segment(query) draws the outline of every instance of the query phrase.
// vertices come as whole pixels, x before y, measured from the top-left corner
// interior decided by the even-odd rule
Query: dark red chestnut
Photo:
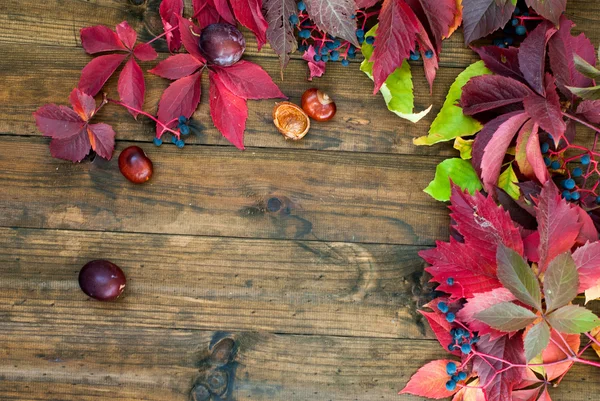
[[[141,148],[137,146],[132,146],[124,149],[121,153],[118,160],[119,168],[124,177],[134,183],[143,183],[149,180],[153,173],[153,162],[149,159]]]
[[[302,109],[307,113],[309,117],[317,121],[327,121],[334,117],[336,110],[336,103],[325,93],[316,88],[311,88],[304,92],[301,101]]]
[[[80,271],[79,276],[79,283],[80,287],[84,293],[93,298],[102,301],[109,301],[117,299],[122,293],[126,285],[126,278],[124,273],[117,265],[105,260],[93,260],[84,265]]]
[[[231,66],[240,60],[245,49],[245,40],[241,32],[235,26],[225,23],[216,23],[208,26],[201,31],[199,42],[199,48],[209,64],[214,64],[220,66]]]

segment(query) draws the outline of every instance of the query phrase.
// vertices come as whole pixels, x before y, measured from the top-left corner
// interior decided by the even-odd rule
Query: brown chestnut
[[[119,168],[124,177],[134,183],[143,183],[149,180],[153,173],[153,163],[146,155],[144,151],[139,146],[132,146],[124,149],[121,153],[118,160]]]
[[[281,102],[276,104],[273,110],[273,120],[275,125],[280,132],[286,139],[299,140],[303,138],[307,133],[310,127],[310,119],[303,109],[297,105],[287,101],[285,102]]]
[[[332,119],[336,112],[336,103],[325,93],[316,88],[309,88],[302,96],[301,101],[302,109],[307,113],[309,117],[317,121],[326,121]]]

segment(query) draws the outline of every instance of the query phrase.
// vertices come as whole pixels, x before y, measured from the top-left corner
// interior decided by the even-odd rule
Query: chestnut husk
[[[284,101],[275,104],[273,111],[273,122],[281,134],[287,139],[295,141],[302,139],[308,132],[310,128],[310,120],[308,116],[300,106],[290,102]]]

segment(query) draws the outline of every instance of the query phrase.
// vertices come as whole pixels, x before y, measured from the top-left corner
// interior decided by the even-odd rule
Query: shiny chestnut
[[[325,93],[316,88],[311,88],[303,93],[301,101],[302,109],[307,113],[309,117],[317,121],[326,121],[332,119],[336,112],[336,103]]]
[[[153,163],[146,155],[144,151],[139,146],[132,146],[124,149],[121,153],[118,160],[119,168],[124,177],[130,181],[138,184],[143,183],[149,180],[153,173]]]
[[[126,284],[126,278],[124,273],[118,266],[111,262],[106,260],[93,260],[84,265],[80,271],[78,279],[80,287],[85,294],[95,299],[102,301],[109,301],[117,299],[121,295],[125,288]]]
[[[285,101],[276,104],[273,110],[273,122],[282,135],[287,139],[294,140],[300,140],[306,135],[310,127],[310,119],[303,109],[295,104]]]

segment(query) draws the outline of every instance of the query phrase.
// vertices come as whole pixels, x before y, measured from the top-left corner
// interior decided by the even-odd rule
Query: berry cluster
[[[177,120],[178,124],[177,127],[181,135],[186,136],[190,134],[191,130],[189,126],[189,121],[184,115],[180,115]],[[177,138],[174,134],[171,139],[171,142],[181,149],[185,146],[185,142],[181,137]],[[153,141],[156,146],[161,146],[163,143],[162,139],[155,137]]]
[[[521,4],[526,11],[522,12],[518,5],[513,12],[513,17],[506,26],[502,29],[503,35],[501,38],[497,38],[493,40],[493,45],[502,48],[506,48],[514,44],[516,37],[525,37],[530,30],[535,27],[536,23],[543,20],[543,18],[537,15],[534,10],[530,10],[525,4]]]
[[[458,382],[466,379],[468,375],[463,371],[458,372],[458,368],[455,362],[448,362],[446,366],[446,373],[450,376],[450,380],[446,384],[446,389],[449,391],[454,391],[456,388]]]

